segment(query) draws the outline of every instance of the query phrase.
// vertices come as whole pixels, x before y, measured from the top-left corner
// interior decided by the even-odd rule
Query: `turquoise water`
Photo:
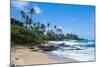
[[[80,50],[69,50],[65,48],[70,48],[68,47],[61,47],[65,50],[61,51],[63,50],[59,49],[51,52],[54,54],[60,57],[69,58],[79,61],[94,61],[95,59],[95,41],[93,40],[72,40],[68,41],[49,41],[49,43],[59,44],[64,43],[67,45],[74,46],[78,46],[84,49]]]
[[[76,40],[72,43],[75,44],[73,43],[77,43],[77,45],[81,45],[85,47],[95,47],[95,40]]]
[[[48,43],[59,44],[65,43],[67,45],[76,45],[74,46],[78,45],[86,47],[95,47],[95,40],[71,40],[67,41],[48,41]]]

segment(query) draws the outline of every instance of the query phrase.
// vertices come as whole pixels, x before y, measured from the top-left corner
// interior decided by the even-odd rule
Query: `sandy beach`
[[[67,58],[65,59],[67,60],[64,60],[55,55],[49,54],[47,52],[39,51],[33,51],[33,49],[25,48],[26,47],[22,48],[19,48],[11,49],[11,64],[20,65],[30,65],[35,64],[33,65],[42,64],[50,64],[54,63],[52,64],[57,63],[70,62],[75,62],[77,61]]]
[[[27,48],[23,48],[25,49],[16,49],[11,52],[11,64],[21,65],[25,65],[36,64],[45,64],[54,63],[58,63],[58,62],[52,59],[49,59],[47,54],[42,52],[36,51],[38,52],[33,52],[33,51]]]
[[[87,61],[95,61],[95,25],[93,19],[94,19],[95,11],[95,6],[87,6],[87,7],[83,5],[77,5],[77,6],[73,4],[55,4],[51,3],[33,2],[27,2],[27,4],[23,4],[23,2],[12,1],[11,4],[11,17],[8,19],[10,19],[11,33],[10,41],[11,47],[11,67],[23,65],[32,65],[49,64],[68,63],[73,63]],[[77,17],[74,20],[73,22],[73,17]],[[50,12],[51,9],[54,12]],[[38,7],[38,10],[35,8]],[[19,6],[15,5],[18,4]],[[49,7],[44,7],[47,6]],[[26,9],[21,9],[24,8]],[[58,9],[61,8],[60,10]],[[36,5],[38,6],[35,6]],[[80,9],[77,9],[78,8]],[[80,33],[77,33],[78,32]]]

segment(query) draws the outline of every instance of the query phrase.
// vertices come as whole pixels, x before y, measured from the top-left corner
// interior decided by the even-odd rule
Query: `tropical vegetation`
[[[61,28],[56,28],[59,26],[54,25],[52,29],[49,27],[53,26],[49,23],[45,24],[39,21],[37,22],[33,22],[34,17],[33,19],[32,17],[35,13],[36,15],[36,12],[34,8],[30,8],[32,9],[28,10],[28,12],[26,12],[22,10],[21,9],[20,14],[22,21],[16,20],[15,18],[11,18],[11,43],[19,44],[23,45],[31,43],[35,44],[34,45],[43,43],[45,41],[61,41],[65,39],[70,40],[76,40],[80,39],[78,36],[78,35],[71,33],[65,33],[67,34],[63,33],[63,32]]]

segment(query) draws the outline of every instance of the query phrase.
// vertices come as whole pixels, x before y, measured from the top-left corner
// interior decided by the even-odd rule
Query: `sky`
[[[30,8],[34,7],[34,9],[35,9],[37,13],[32,16],[33,22],[37,22],[40,21],[42,23],[50,23],[51,27],[52,26],[51,28],[55,25],[63,30],[63,33],[72,33],[76,34],[81,38],[91,39],[95,39],[95,6],[89,5],[79,5],[65,4],[49,3],[35,2],[31,2],[15,1],[11,1],[11,17],[13,17],[17,19],[18,20],[22,21],[20,13],[20,10],[24,10],[26,13]]]

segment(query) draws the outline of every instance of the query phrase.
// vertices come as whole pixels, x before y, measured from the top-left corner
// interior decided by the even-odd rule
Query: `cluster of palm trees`
[[[54,24],[53,29],[50,29],[50,23],[45,24],[38,22],[33,22],[33,19],[32,21],[33,18],[32,17],[35,13],[36,15],[36,10],[34,8],[30,8],[32,9],[29,9],[27,13],[22,10],[20,12],[22,20],[25,24],[25,26],[29,29],[31,29],[35,31],[43,34],[43,33],[47,33],[52,32],[54,35],[54,33],[59,34],[57,33],[61,34],[62,33],[62,29],[61,28],[57,28],[56,24],[55,26]],[[48,31],[47,29],[48,27]]]
[[[22,10],[20,12],[22,20],[25,24],[25,27],[30,30],[33,31],[35,31],[33,32],[39,35],[43,35],[44,36],[46,40],[58,40],[71,39],[79,39],[77,35],[73,34],[64,34],[61,28],[56,26],[55,24],[52,29],[50,23],[45,24],[40,22],[33,22],[33,18],[32,17],[35,13],[36,15],[36,10],[33,8],[30,9],[30,11],[29,9],[27,13]]]
[[[28,25],[30,27],[33,21],[32,20],[32,14],[36,13],[34,12],[36,11],[32,8],[33,9],[30,9],[28,13],[29,13],[30,14],[30,18],[27,14],[27,13],[25,13],[22,9],[20,12],[22,19],[23,23],[24,21],[26,26],[28,29]]]

